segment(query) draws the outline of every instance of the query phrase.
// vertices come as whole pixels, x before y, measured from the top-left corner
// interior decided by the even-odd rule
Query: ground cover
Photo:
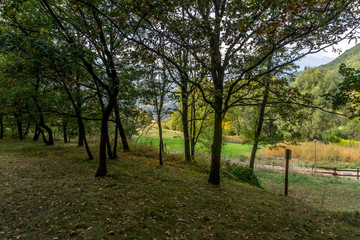
[[[343,214],[319,210],[292,197],[286,197],[244,184],[224,179],[220,188],[206,184],[207,175],[206,168],[198,164],[184,164],[182,160],[175,155],[165,155],[165,166],[159,167],[154,153],[141,146],[133,148],[134,152],[120,154],[119,159],[109,161],[109,177],[94,179],[97,161],[88,161],[83,149],[77,148],[71,144],[62,144],[58,143],[54,146],[45,146],[40,143],[22,142],[6,139],[0,141],[0,200],[0,239],[221,239],[355,239],[360,237],[359,225],[344,219]]]

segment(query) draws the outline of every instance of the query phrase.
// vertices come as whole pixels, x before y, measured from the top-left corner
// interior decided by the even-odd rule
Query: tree
[[[126,23],[127,28],[136,30],[130,34],[123,30],[124,22],[113,18],[105,11],[90,3],[86,3],[112,22],[114,28],[118,30],[122,35],[150,52],[163,58],[176,69],[183,77],[188,75],[187,68],[173,55],[171,50],[177,47],[190,53],[212,82],[210,90],[211,95],[206,96],[204,90],[199,83],[191,82],[202,92],[204,100],[214,109],[214,132],[209,183],[214,184],[220,184],[220,169],[222,125],[223,118],[228,110],[243,100],[232,96],[260,76],[277,72],[283,67],[310,53],[316,52],[341,40],[341,34],[358,26],[358,1],[328,1],[322,2],[310,0],[305,2],[295,0],[291,1],[279,1],[275,3],[258,1],[233,1],[217,0],[205,2],[184,1],[157,1],[156,3],[139,1],[128,5],[121,1],[111,1],[117,8],[126,9],[129,13]],[[261,70],[257,68],[276,52],[278,54],[273,67],[268,70]],[[271,33],[272,38],[264,40],[263,34]],[[253,58],[253,52],[259,53]],[[354,32],[350,31],[346,38]]]

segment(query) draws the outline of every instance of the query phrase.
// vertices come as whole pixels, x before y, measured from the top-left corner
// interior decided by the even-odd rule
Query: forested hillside
[[[338,57],[329,63],[321,66],[320,68],[322,68],[327,71],[338,72],[340,65],[340,64],[345,63],[348,67],[357,68],[355,69],[360,68],[360,44],[356,45],[350,49],[349,49],[344,52]]]

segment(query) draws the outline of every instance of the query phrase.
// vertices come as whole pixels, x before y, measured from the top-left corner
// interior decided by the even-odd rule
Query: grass
[[[322,166],[344,168],[360,168],[360,164],[359,160],[360,150],[359,148],[349,147],[343,147],[333,144],[325,144],[317,141],[316,153],[317,165]],[[315,151],[315,147],[314,142],[305,142],[298,145],[291,145],[286,147],[292,150],[292,158],[296,158],[307,165],[312,165],[314,162]],[[267,158],[284,158],[284,148],[274,149],[265,148],[261,153],[261,156]]]
[[[227,138],[228,142],[223,146],[222,151],[222,155],[226,157],[236,158],[242,155],[250,156],[252,149],[252,144],[243,144],[239,143],[239,138],[233,136]],[[164,129],[163,134],[163,140],[166,145],[166,148],[170,150],[183,151],[184,147],[183,133],[167,129]],[[158,129],[155,127],[151,127],[147,134],[139,138],[138,142],[156,146],[159,144]],[[196,148],[197,151],[205,152],[206,150],[201,143],[197,143]]]
[[[71,144],[58,144],[54,146],[48,146],[38,143],[5,139],[0,141],[0,209],[1,213],[0,224],[0,239],[221,239],[355,239],[360,237],[359,223],[350,221],[341,214],[316,209],[314,206],[306,205],[296,198],[282,196],[244,184],[228,180],[224,180],[219,188],[206,184],[207,174],[193,164],[185,164],[175,155],[166,155],[164,167],[158,167],[158,161],[146,147],[141,146],[132,148],[134,152],[120,154],[119,159],[108,161],[109,177],[95,179],[93,176],[97,167],[97,161],[88,161],[83,148],[77,148]],[[353,215],[347,215],[351,220]],[[261,179],[266,179],[266,174]]]
[[[305,203],[314,207],[314,208],[337,213],[342,212],[352,212],[357,216],[360,208],[359,194],[360,190],[360,182],[352,179],[326,176],[319,176],[317,177],[292,173],[293,174],[289,174],[289,195]],[[283,194],[284,190],[284,174],[282,173],[261,171],[256,171],[256,174],[260,180],[261,184],[270,191],[279,194]],[[360,225],[360,217],[358,222]]]

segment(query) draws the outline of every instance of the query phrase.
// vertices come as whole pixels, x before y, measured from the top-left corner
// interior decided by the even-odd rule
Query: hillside
[[[360,68],[360,44],[358,44],[352,48],[347,50],[338,57],[329,63],[321,66],[318,68],[322,68],[327,71],[334,71],[338,72],[340,64],[344,63],[349,67],[356,68]]]
[[[167,156],[164,167],[159,167],[155,156],[147,155],[144,146],[130,153],[122,153],[119,159],[109,161],[109,177],[97,179],[93,177],[98,161],[86,161],[81,149],[69,144],[50,147],[37,143],[6,140],[7,142],[0,142],[0,182],[2,191],[0,193],[0,239],[355,239],[360,236],[359,228],[342,214],[320,211],[293,198],[281,196],[246,184],[225,180],[219,188],[206,184],[207,173],[192,164],[185,164],[174,156]]]

